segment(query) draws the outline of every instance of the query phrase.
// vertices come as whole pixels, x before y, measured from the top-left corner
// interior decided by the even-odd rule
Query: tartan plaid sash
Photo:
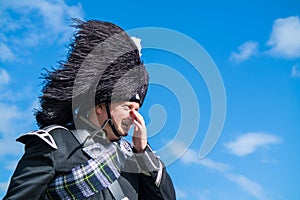
[[[83,199],[91,196],[97,193],[106,188],[120,176],[121,169],[124,165],[125,155],[120,151],[115,143],[111,143],[108,147],[104,147],[103,144],[95,143],[86,147],[83,150],[93,158],[85,163],[72,169],[71,172],[57,176],[50,184],[47,190],[47,195],[49,199],[54,200],[58,199],[71,200]]]

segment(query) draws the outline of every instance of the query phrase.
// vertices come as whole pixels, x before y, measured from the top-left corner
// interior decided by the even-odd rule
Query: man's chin
[[[123,128],[119,129],[118,133],[119,131],[119,133],[122,137],[126,137],[129,133],[130,127],[121,127]]]
[[[119,138],[128,136],[128,131],[121,130],[123,131],[118,130],[118,132],[120,136],[121,137]]]

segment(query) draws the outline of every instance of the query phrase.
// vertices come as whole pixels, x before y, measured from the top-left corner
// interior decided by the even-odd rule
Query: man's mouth
[[[126,132],[128,132],[132,125],[132,122],[128,120],[124,120],[123,122],[122,120],[122,124],[123,130],[124,128]]]

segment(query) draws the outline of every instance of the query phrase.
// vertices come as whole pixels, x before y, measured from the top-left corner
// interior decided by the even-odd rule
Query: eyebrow
[[[132,109],[137,110],[139,109],[139,107],[135,108],[133,104],[133,102],[125,102],[124,104],[125,106],[129,106],[131,110]]]
[[[131,108],[133,107],[132,103],[130,102],[126,102],[121,105],[123,106],[127,106]]]

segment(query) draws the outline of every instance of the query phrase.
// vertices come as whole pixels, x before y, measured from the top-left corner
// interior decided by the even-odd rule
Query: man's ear
[[[104,111],[104,107],[103,104],[100,104],[95,106],[95,111],[97,115],[101,115]]]

